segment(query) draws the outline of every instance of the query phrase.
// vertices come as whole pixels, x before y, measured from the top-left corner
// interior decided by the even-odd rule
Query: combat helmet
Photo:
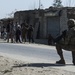
[[[67,23],[68,23],[68,27],[71,28],[75,26],[75,20],[73,19],[69,19]]]

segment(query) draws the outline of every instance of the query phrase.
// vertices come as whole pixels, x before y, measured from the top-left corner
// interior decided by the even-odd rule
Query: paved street
[[[75,72],[75,66],[72,65],[72,63],[71,52],[65,51],[64,52],[64,57],[66,62],[66,66],[58,66],[60,65],[56,66],[52,65],[53,64],[55,64],[56,60],[59,60],[59,56],[57,54],[56,50],[54,46],[50,46],[39,44],[29,44],[27,41],[25,44],[15,43],[5,43],[1,42],[0,45],[0,52],[2,55],[6,55],[11,57],[17,59],[30,62],[33,63],[49,63],[50,64],[49,67],[51,65],[51,67],[64,69],[65,70],[71,71]]]

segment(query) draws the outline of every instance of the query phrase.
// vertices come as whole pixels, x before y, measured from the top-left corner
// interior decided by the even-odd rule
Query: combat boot
[[[75,64],[75,51],[72,51],[72,58],[73,62],[72,60],[74,66]]]
[[[73,65],[75,65],[75,61],[73,61]]]
[[[62,60],[56,61],[56,64],[64,64],[65,66],[65,60],[64,60],[60,59]]]
[[[75,63],[72,64],[75,65]]]

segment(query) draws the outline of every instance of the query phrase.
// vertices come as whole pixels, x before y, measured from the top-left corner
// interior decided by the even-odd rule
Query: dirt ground
[[[75,75],[75,72],[72,72],[60,69],[57,69],[50,66],[47,65],[49,64],[39,63],[31,63],[18,60],[6,57],[1,55],[0,58],[0,75]]]

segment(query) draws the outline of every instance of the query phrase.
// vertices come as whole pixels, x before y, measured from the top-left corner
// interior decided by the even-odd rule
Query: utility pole
[[[71,0],[69,0],[69,8],[71,5]]]
[[[39,8],[40,10],[41,1],[42,0],[39,0]]]

